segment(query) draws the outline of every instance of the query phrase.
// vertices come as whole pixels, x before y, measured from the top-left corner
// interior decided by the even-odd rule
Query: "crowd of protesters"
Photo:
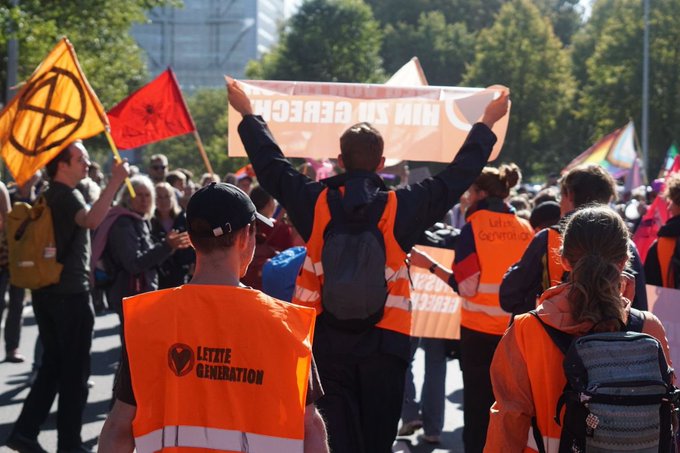
[[[428,269],[463,297],[460,345],[453,355],[448,341],[428,338],[410,338],[410,347],[399,353],[382,351],[388,341],[365,337],[353,344],[313,344],[326,396],[315,402],[329,427],[331,451],[380,451],[397,436],[396,426],[382,418],[402,419],[398,435],[410,435],[423,427],[422,442],[439,444],[444,426],[446,362],[452,355],[459,358],[463,377],[465,402],[463,439],[466,452],[503,451],[509,438],[521,444],[524,426],[513,426],[516,420],[502,411],[509,405],[508,386],[530,386],[530,377],[506,372],[518,355],[508,336],[519,335],[520,326],[505,332],[512,319],[536,308],[541,294],[566,281],[575,286],[584,272],[571,276],[558,257],[563,234],[571,227],[572,237],[590,235],[581,214],[595,218],[623,244],[616,253],[633,264],[628,270],[636,282],[628,288],[633,307],[646,310],[645,283],[673,287],[677,270],[666,261],[675,254],[680,208],[680,177],[671,177],[663,194],[643,185],[627,193],[598,165],[579,165],[560,178],[552,174],[544,184],[522,182],[520,168],[513,164],[485,168],[464,187],[456,182],[456,205],[441,197],[437,218],[411,217],[420,224],[395,239],[399,248],[420,243],[418,230],[438,220],[448,224],[455,237],[455,262],[439,263],[415,246],[408,255],[407,264]],[[61,189],[55,183],[71,182],[79,193],[68,208],[74,228],[92,237],[69,239],[92,247],[79,258],[87,258],[87,278],[93,285],[75,284],[50,294],[34,293],[32,301],[39,325],[59,316],[39,304],[55,294],[94,302],[96,312],[114,311],[120,319],[121,342],[124,322],[123,298],[147,292],[180,286],[191,281],[196,269],[196,255],[189,240],[186,210],[194,192],[223,180],[248,193],[257,212],[273,223],[256,231],[254,257],[241,281],[251,288],[262,289],[263,268],[274,257],[293,246],[309,245],[316,227],[313,203],[299,204],[312,188],[316,198],[325,186],[313,186],[315,167],[308,163],[295,170],[284,165],[277,174],[271,162],[282,165],[276,156],[269,162],[257,161],[257,146],[247,141],[266,135],[266,128],[244,108],[244,140],[258,175],[250,169],[223,177],[205,173],[197,182],[190,171],[174,168],[164,154],[151,155],[145,173],[119,162],[108,180],[79,143],[68,148],[66,160],[80,155],[79,166],[88,174],[82,178],[67,173],[74,160],[52,163],[45,174],[39,172],[23,186],[0,184],[0,220],[4,226],[13,202],[34,203],[40,194]],[[39,338],[45,349],[36,348],[37,378],[7,445],[20,451],[43,451],[35,439],[57,392],[61,395],[58,425],[60,451],[87,451],[80,445],[78,419],[88,393],[82,386],[89,376],[89,348],[92,325],[83,327],[80,364],[69,376],[61,376],[55,357],[67,354],[54,346],[61,333],[55,332],[53,338]],[[0,243],[0,317],[6,312],[4,327],[5,362],[20,363],[26,359],[18,352],[26,291],[9,284],[6,237]],[[655,196],[668,197],[671,218],[658,237],[673,239],[672,245],[655,241],[643,266],[631,237]],[[342,388],[342,380],[359,368],[374,377],[356,385],[375,394],[351,403],[352,410],[375,414],[371,429],[361,428],[361,439],[351,438],[352,427],[339,427],[348,416],[343,405],[358,390]],[[386,374],[381,369],[398,374],[391,389],[403,392],[403,400],[374,412],[362,405],[379,405]],[[425,380],[417,402],[412,369],[408,366],[417,347],[425,349]],[[324,184],[335,184],[342,167],[361,170],[361,164],[340,161],[339,167],[324,165]],[[424,182],[408,180],[408,171],[398,175],[383,173],[384,179],[414,197],[411,184]],[[481,224],[494,224],[498,240],[487,244]],[[647,314],[657,337],[666,346],[663,329],[657,319]],[[583,251],[566,256],[572,269],[581,260]],[[317,322],[317,339],[334,327]],[[348,351],[364,341],[362,353],[355,357]],[[479,141],[488,147],[490,140],[479,127]],[[595,253],[605,239],[586,244]],[[121,182],[128,175],[136,197]],[[563,296],[550,291],[546,305]],[[288,211],[305,227],[298,232]],[[434,190],[426,179],[421,195]],[[616,316],[627,317],[628,306]],[[414,203],[413,213],[424,208]],[[373,130],[351,132],[375,134]],[[507,381],[522,378],[519,384]]]

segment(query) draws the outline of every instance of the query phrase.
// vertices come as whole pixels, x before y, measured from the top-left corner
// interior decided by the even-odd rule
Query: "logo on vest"
[[[168,363],[169,367],[176,376],[180,377],[185,375],[193,370],[195,358],[194,353],[190,346],[180,343],[176,343],[171,346],[168,351]]]

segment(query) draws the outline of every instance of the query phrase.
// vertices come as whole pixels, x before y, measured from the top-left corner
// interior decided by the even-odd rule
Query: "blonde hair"
[[[619,330],[625,319],[625,303],[621,296],[622,272],[621,266],[627,264],[630,258],[628,229],[619,215],[608,207],[602,206],[595,206],[583,208],[572,215],[565,227],[563,235],[562,256],[572,267],[569,278],[571,286],[568,296],[573,317],[576,322],[593,322],[595,331]]]
[[[155,194],[154,201],[158,195],[158,189],[163,189],[167,191],[170,199],[171,206],[170,213],[170,217],[174,219],[180,214],[182,210],[178,202],[175,190],[169,183],[165,182],[160,182],[155,184]],[[157,206],[153,211],[155,217],[159,217]]]
[[[146,219],[150,218],[155,209],[155,191],[154,186],[150,178],[144,175],[136,175],[130,178],[130,182],[134,190],[140,187],[148,189],[151,195],[151,203],[149,212],[142,216]],[[117,205],[121,206],[130,210],[132,210],[131,206],[132,198],[126,185],[123,185],[119,191],[117,197]]]

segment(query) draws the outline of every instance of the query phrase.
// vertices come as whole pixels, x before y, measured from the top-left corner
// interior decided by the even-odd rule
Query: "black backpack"
[[[383,235],[377,226],[386,205],[386,194],[380,192],[373,202],[354,213],[348,213],[343,209],[341,192],[334,189],[328,189],[327,198],[331,219],[324,233],[324,243],[321,256],[324,278],[322,289],[322,305],[324,310],[322,315],[329,324],[348,330],[359,331],[373,326],[382,319],[384,308],[388,293],[385,276],[386,252]]]
[[[539,321],[557,347],[565,354],[563,366],[567,381],[565,388],[557,403],[555,421],[562,426],[559,453],[606,452],[674,452],[674,435],[672,422],[678,399],[678,391],[672,384],[672,368],[668,367],[661,343],[650,335],[641,333],[644,321],[642,312],[631,308],[626,331],[588,334],[578,337],[574,337],[544,323],[535,311],[530,312]],[[545,453],[543,439],[533,419],[534,437],[540,453]],[[565,407],[564,417],[560,420],[560,412]]]

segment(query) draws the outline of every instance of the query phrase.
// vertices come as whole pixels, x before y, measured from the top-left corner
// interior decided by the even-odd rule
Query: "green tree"
[[[593,140],[633,119],[636,125],[641,125],[643,16],[642,2],[635,0],[619,0],[603,21],[602,31],[591,55],[586,61],[586,80],[583,84],[579,115],[589,136]],[[658,0],[651,3],[650,20],[650,92],[649,107],[650,119],[649,126],[650,174],[655,173],[668,146],[680,136],[680,47],[680,32],[675,19],[680,13],[680,0]]]
[[[376,18],[382,25],[402,23],[417,26],[421,13],[438,12],[444,14],[447,22],[452,24],[462,22],[474,34],[493,23],[494,17],[501,7],[508,0],[365,0],[373,9]]]
[[[147,81],[146,65],[141,50],[129,33],[131,23],[145,20],[144,12],[153,7],[168,4],[179,5],[177,0],[119,0],[114,3],[106,0],[64,0],[60,1],[22,0],[13,8],[10,0],[0,0],[0,62],[0,86],[4,92],[6,85],[7,39],[16,38],[19,43],[19,61],[18,78],[25,81],[62,36],[67,36],[74,45],[83,70],[94,90],[107,109]],[[7,33],[12,23],[13,32]]]
[[[385,27],[385,36],[382,53],[386,73],[392,73],[397,70],[413,56],[418,56],[420,60],[429,83],[433,85],[456,85],[461,81],[466,63],[470,62],[474,54],[474,35],[469,33],[464,23],[448,24],[442,12],[434,11],[427,13],[422,13],[416,26],[401,21],[395,25],[389,24]]]
[[[543,15],[549,18],[553,26],[554,32],[560,39],[564,45],[570,44],[573,36],[580,28],[582,24],[582,8],[579,0],[533,0]]]
[[[516,162],[528,173],[547,173],[555,170],[557,165],[564,159],[564,150],[559,148],[563,141],[557,137],[561,131],[561,122],[568,116],[575,85],[571,72],[568,55],[555,35],[548,20],[541,17],[539,10],[530,0],[513,0],[502,7],[493,26],[481,32],[477,43],[475,59],[465,74],[464,83],[474,86],[485,86],[499,83],[510,87],[512,104],[509,128],[506,137],[502,160]]]
[[[381,82],[385,79],[379,54],[382,36],[379,25],[373,18],[370,8],[360,0],[311,0],[305,2],[283,30],[279,44],[259,61],[250,63],[247,69],[248,77],[266,79],[341,82]]]

